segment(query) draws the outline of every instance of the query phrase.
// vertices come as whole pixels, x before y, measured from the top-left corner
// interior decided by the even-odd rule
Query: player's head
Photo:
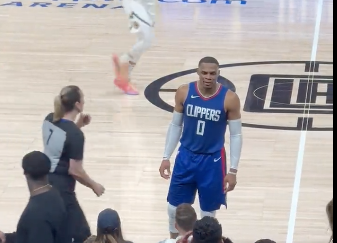
[[[262,239],[255,242],[256,243],[277,243],[275,241],[268,239]]]
[[[326,211],[327,213],[330,226],[330,228],[332,231],[332,235],[330,241],[331,242],[333,242],[333,228],[334,224],[333,220],[334,222],[333,211],[333,199],[327,204]]]
[[[48,180],[48,175],[50,171],[51,167],[51,162],[49,158],[43,153],[38,151],[34,151],[25,155],[22,160],[22,167],[25,175],[28,181],[37,183],[40,182],[44,182]]]
[[[189,231],[192,231],[195,223],[197,220],[197,215],[193,207],[189,204],[182,204],[178,206],[176,210],[176,214],[175,218],[176,224],[175,226],[177,230],[178,230],[180,234],[184,234]]]
[[[200,220],[196,221],[196,222],[193,229],[193,243],[221,243],[223,242],[222,231],[222,227],[220,223],[219,223],[217,219],[209,216],[206,216]]]
[[[56,121],[60,120],[67,113],[74,112],[77,114],[83,111],[84,103],[84,97],[83,93],[78,86],[76,86],[70,85],[63,88],[60,93],[55,99],[54,104],[54,119],[52,120]]]
[[[220,73],[219,68],[219,62],[213,57],[204,57],[199,61],[198,70],[197,72],[199,76],[199,86],[203,87],[204,89],[208,89],[212,88],[216,85],[218,77]]]
[[[112,209],[105,209],[99,214],[97,224],[97,237],[96,242],[99,243],[120,243],[124,242],[124,241],[121,228],[121,221],[117,211],[116,211]]]

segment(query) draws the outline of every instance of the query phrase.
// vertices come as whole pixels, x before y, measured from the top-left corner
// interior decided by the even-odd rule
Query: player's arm
[[[235,92],[229,91],[226,97],[225,103],[225,107],[228,115],[228,123],[230,135],[230,173],[236,174],[238,170],[241,154],[243,141],[242,136],[242,132],[241,109],[241,103],[239,98]]]
[[[70,150],[69,148],[70,156],[69,171],[69,174],[73,176],[79,183],[92,189],[95,183],[89,176],[86,172],[83,167],[84,143],[85,141],[83,133],[77,132],[70,135],[69,138]]]
[[[183,123],[183,112],[184,108],[183,105],[185,101],[188,90],[188,86],[186,85],[182,85],[184,86],[180,86],[176,92],[175,97],[175,105],[172,120],[169,126],[168,131],[166,137],[165,149],[163,157],[164,160],[169,160],[174,151],[178,144],[181,136]]]

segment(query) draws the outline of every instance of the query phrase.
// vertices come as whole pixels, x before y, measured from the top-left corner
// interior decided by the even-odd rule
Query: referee
[[[22,162],[22,166],[27,182],[30,193],[30,198],[28,204],[22,214],[17,226],[17,229],[15,233],[7,234],[0,233],[0,242],[5,243],[69,243],[66,241],[67,233],[65,229],[67,217],[65,206],[63,201],[58,191],[50,186],[48,180],[48,174],[51,167],[51,163],[48,157],[41,152],[34,151],[24,156]]]
[[[84,97],[82,92],[78,86],[66,86],[61,91],[59,95],[55,98],[54,109],[54,113],[49,114],[44,120],[42,129],[44,149],[45,154],[51,159],[51,168],[49,176],[49,180],[52,186],[58,189],[64,201],[68,215],[68,224],[69,240],[66,242],[83,243],[91,234],[90,227],[82,210],[77,200],[75,192],[75,187],[76,181],[92,189],[97,196],[101,196],[105,191],[104,187],[90,178],[83,167],[84,143],[85,139],[81,128],[89,124],[91,119],[89,115],[83,115]],[[78,115],[80,117],[75,124],[75,120]]]

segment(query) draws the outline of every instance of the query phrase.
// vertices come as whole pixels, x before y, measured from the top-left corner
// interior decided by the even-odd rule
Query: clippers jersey
[[[189,86],[188,94],[183,105],[184,109],[183,116],[183,130],[180,142],[183,147],[192,152],[198,154],[212,154],[223,149],[225,141],[225,134],[227,126],[227,114],[225,111],[225,99],[228,89],[222,85],[221,85],[216,93],[212,96],[208,98],[203,97],[200,93],[197,86],[197,82],[191,82]]]

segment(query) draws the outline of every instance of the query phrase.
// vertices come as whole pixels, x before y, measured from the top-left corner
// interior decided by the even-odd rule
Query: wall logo
[[[248,88],[245,102],[242,110],[247,113],[244,126],[253,128],[283,130],[301,130],[306,129],[310,131],[333,131],[333,75],[321,75],[320,70],[326,74],[327,70],[331,70],[332,73],[333,62],[288,61],[275,61],[271,62],[261,62],[239,63],[221,65],[220,68],[225,72],[230,68],[248,68],[259,72],[247,76],[247,84]],[[187,75],[195,73],[197,69],[192,69],[173,74],[160,78],[149,85],[145,90],[145,96],[151,103],[159,108],[172,113],[174,108],[160,97],[160,92],[175,92],[177,89],[168,89],[162,88],[165,84],[177,78]],[[221,76],[218,81],[235,92],[237,87],[227,78]],[[264,70],[280,70],[280,73],[270,74],[266,74]],[[293,74],[289,75],[289,69]]]
[[[119,9],[123,8],[122,5],[121,0],[67,0],[69,1],[61,0],[57,0],[35,1],[28,1],[30,0],[20,1],[0,0],[0,7],[18,7],[41,8],[52,8],[50,7],[59,8],[71,8],[94,9]],[[237,3],[243,5],[247,4],[247,1],[229,0],[169,0],[158,0],[159,3],[175,3],[198,4],[220,4],[218,3],[227,4],[232,4],[232,2],[239,2]]]

